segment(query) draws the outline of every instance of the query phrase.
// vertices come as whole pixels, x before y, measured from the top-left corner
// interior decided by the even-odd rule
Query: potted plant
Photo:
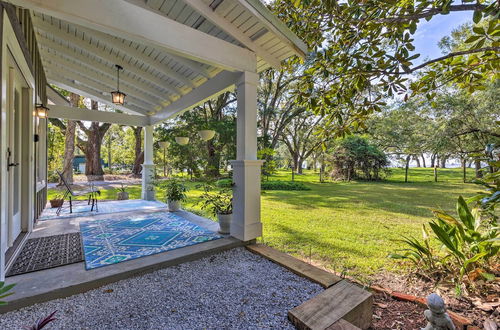
[[[121,183],[121,187],[119,189],[118,187],[117,200],[128,200],[129,198],[129,194],[126,190],[126,185],[125,187],[123,183]]]
[[[211,211],[217,218],[219,223],[219,233],[224,234],[230,234],[230,227],[232,220],[233,207],[232,202],[232,189],[219,189],[214,191],[212,186],[205,185],[203,194],[201,196],[201,204],[202,209],[207,209]]]
[[[51,208],[58,208],[62,206],[64,202],[63,195],[59,194],[58,194],[54,196],[54,198],[49,201],[51,206]]]
[[[186,200],[187,196],[186,195],[187,188],[184,184],[176,179],[171,179],[166,182],[165,187],[166,200],[167,202],[169,211],[175,212],[180,210],[180,206],[181,202]]]

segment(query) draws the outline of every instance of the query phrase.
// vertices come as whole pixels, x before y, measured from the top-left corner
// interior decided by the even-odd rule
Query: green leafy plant
[[[232,190],[223,188],[221,189],[216,189],[212,186],[207,184],[203,186],[203,191],[200,202],[202,210],[209,210],[213,215],[222,214],[232,214],[233,210],[233,206],[232,201],[233,201]]]
[[[301,191],[299,190],[306,191],[311,189],[302,183],[298,182],[278,181],[263,181],[261,184],[261,189],[264,190],[274,190],[295,191]]]
[[[0,282],[0,299],[3,299],[15,293],[13,292],[8,292],[16,285],[14,284],[5,285],[5,282],[1,281]],[[2,305],[6,305],[7,303],[7,302],[0,300],[0,306]]]
[[[122,182],[121,185],[118,189],[119,192],[128,192],[126,191],[127,187],[128,186],[125,186]]]
[[[413,238],[405,238],[401,241],[407,246],[401,254],[396,253],[389,256],[393,258],[410,260],[418,267],[423,266],[425,271],[430,272],[441,271],[440,274],[450,274],[458,290],[466,275],[471,285],[477,274],[487,280],[495,280],[493,262],[497,260],[500,249],[500,241],[498,227],[498,217],[494,211],[496,206],[500,200],[499,183],[500,175],[498,169],[500,162],[494,161],[489,163],[490,173],[485,175],[482,179],[475,182],[485,187],[486,191],[468,199],[468,204],[461,195],[457,201],[456,208],[457,216],[453,216],[440,210],[433,210],[435,219],[428,224],[435,240],[439,243],[441,250],[433,249],[428,233],[423,242]]]
[[[165,192],[165,197],[167,201],[184,201],[188,198],[186,194],[187,188],[184,183],[176,179],[171,179],[165,182],[164,184]]]

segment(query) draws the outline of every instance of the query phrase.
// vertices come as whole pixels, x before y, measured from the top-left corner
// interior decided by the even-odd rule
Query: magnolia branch
[[[410,15],[388,18],[376,20],[377,23],[388,23],[401,22],[413,20],[417,20],[439,14],[443,14],[449,12],[467,11],[478,10],[482,11],[486,9],[487,5],[477,4],[463,4],[459,5],[452,5],[448,7],[446,11],[441,8],[433,8],[423,12]]]

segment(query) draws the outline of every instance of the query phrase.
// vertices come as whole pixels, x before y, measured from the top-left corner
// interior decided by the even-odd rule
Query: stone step
[[[372,313],[373,297],[371,293],[348,281],[342,280],[301,305],[289,311],[288,316],[297,329],[310,329],[314,330],[335,329],[368,329],[371,323]],[[342,322],[335,324],[343,319],[348,323]]]

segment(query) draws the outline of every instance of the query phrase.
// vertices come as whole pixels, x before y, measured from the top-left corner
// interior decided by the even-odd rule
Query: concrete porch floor
[[[85,262],[77,263],[29,273],[9,277],[4,281],[8,284],[16,283],[13,295],[6,299],[8,304],[0,307],[0,313],[2,313],[41,302],[64,297],[90,290],[106,284],[166,267],[197,259],[239,246],[244,246],[243,242],[232,237],[226,237],[157,254],[90,270],[85,270]],[[69,218],[55,220],[39,221],[29,238],[36,238],[75,232],[79,232],[79,223],[83,221],[96,220],[111,216],[109,214]],[[195,224],[215,232],[218,230],[218,224],[210,220],[185,211],[176,212],[176,214]],[[162,209],[137,212],[127,212],[115,213],[112,215],[142,215],[160,211],[168,212]]]

